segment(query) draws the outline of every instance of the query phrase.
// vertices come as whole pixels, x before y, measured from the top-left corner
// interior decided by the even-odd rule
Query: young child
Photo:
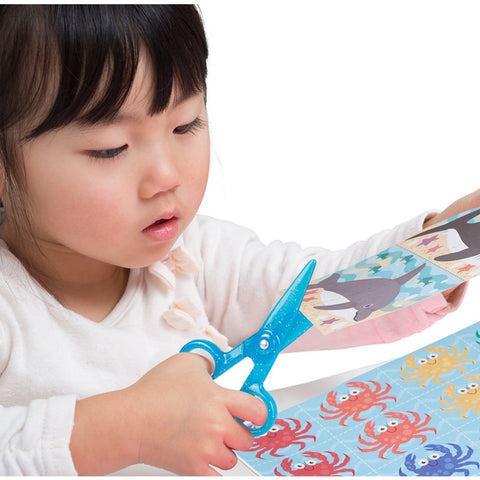
[[[429,224],[479,204],[478,193],[465,197],[441,214],[424,215],[337,253],[275,242],[265,247],[252,232],[235,225],[196,215],[206,187],[209,165],[209,135],[205,103],[207,46],[200,16],[194,7],[186,5],[0,6],[0,119],[1,197],[4,208],[0,239],[0,473],[18,475],[106,474],[135,463],[146,463],[181,474],[215,474],[214,466],[227,470],[237,463],[233,449],[249,449],[254,438],[234,417],[262,424],[267,412],[261,400],[241,392],[222,389],[211,380],[211,363],[197,354],[177,352],[189,339],[210,338],[224,348],[237,344],[258,329],[278,297],[278,290],[287,287],[309,258],[318,258],[317,278],[368,257],[420,230],[424,222]],[[293,349],[340,348],[395,340],[429,326],[459,304],[462,287],[389,315],[325,337],[313,329],[293,344]]]

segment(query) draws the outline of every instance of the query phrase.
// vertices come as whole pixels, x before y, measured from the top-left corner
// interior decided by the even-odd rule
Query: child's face
[[[71,252],[107,263],[129,268],[145,266],[163,258],[196,214],[204,194],[207,182],[209,166],[209,134],[203,93],[193,96],[176,105],[172,102],[164,112],[151,116],[147,113],[150,103],[148,70],[140,65],[133,88],[114,123],[84,128],[75,124],[45,134],[27,143],[24,148],[27,189],[34,234],[42,247]]]

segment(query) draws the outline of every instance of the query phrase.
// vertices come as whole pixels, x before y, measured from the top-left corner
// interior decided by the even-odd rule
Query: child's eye
[[[128,147],[128,145],[123,145],[123,146],[111,149],[96,150],[92,150],[88,152],[89,156],[94,159],[112,159],[118,156],[125,151]]]
[[[181,125],[177,127],[173,130],[173,133],[182,135],[183,134],[190,133],[194,133],[198,130],[202,128],[206,125],[205,121],[198,117],[196,119],[189,123],[184,125]]]

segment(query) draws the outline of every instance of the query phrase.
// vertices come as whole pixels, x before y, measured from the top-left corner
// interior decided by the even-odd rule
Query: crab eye
[[[387,431],[387,426],[383,425],[381,425],[378,427],[378,431],[381,433]]]
[[[273,433],[276,432],[280,431],[279,430],[279,427],[275,426],[272,426],[269,431]]]
[[[307,462],[306,460],[306,465],[311,466],[316,465],[317,462],[313,460],[308,460]]]
[[[349,396],[345,394],[340,396],[340,401],[344,402],[344,401],[348,400]]]
[[[425,458],[423,458],[418,461],[418,463],[421,467],[422,466],[428,465],[428,460]]]
[[[464,394],[468,391],[467,388],[463,387],[462,387],[458,389],[458,393],[460,394]]]
[[[302,463],[297,463],[296,465],[295,463],[295,468],[297,469],[301,469],[305,468],[305,465]]]
[[[388,422],[388,425],[392,427],[394,427],[398,425],[399,423],[398,421],[392,420]]]
[[[418,362],[421,366],[422,365],[427,363],[427,359],[423,358],[422,358],[418,360]]]
[[[471,389],[474,389],[478,387],[478,384],[473,382],[474,383],[471,383],[467,386]]]
[[[429,458],[433,460],[436,460],[440,458],[440,455],[438,453],[434,453],[430,455]]]
[[[351,390],[350,391],[350,395],[357,395],[361,392],[360,391],[359,389],[353,389]]]
[[[435,353],[430,353],[428,356],[429,359],[434,359],[438,358],[439,355]]]

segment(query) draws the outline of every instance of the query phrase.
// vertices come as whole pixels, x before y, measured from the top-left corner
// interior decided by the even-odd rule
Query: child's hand
[[[234,418],[234,416],[261,425],[266,421],[266,408],[262,401],[248,394],[219,387],[211,378],[206,359],[194,354],[184,353],[174,356],[152,370],[129,389],[129,393],[137,399],[138,411],[135,436],[139,444],[138,463],[145,463],[162,467],[182,475],[211,475],[216,473],[209,465],[230,470],[236,463],[236,456],[232,449],[246,450],[253,444],[253,435]]]
[[[159,364],[133,385],[123,390],[95,396],[77,402],[75,426],[72,436],[71,449],[75,465],[79,474],[99,474],[111,472],[132,464],[143,463],[163,468],[181,475],[217,475],[212,466],[228,470],[236,464],[237,458],[232,449],[247,450],[253,443],[253,435],[233,417],[237,417],[261,426],[266,421],[267,415],[266,407],[261,400],[243,392],[224,389],[213,381],[208,370],[208,363],[204,358],[192,353],[180,353]]]
[[[427,219],[424,224],[424,229],[434,224],[447,219],[462,212],[479,207],[480,207],[480,189],[479,189],[457,200],[441,212]]]

